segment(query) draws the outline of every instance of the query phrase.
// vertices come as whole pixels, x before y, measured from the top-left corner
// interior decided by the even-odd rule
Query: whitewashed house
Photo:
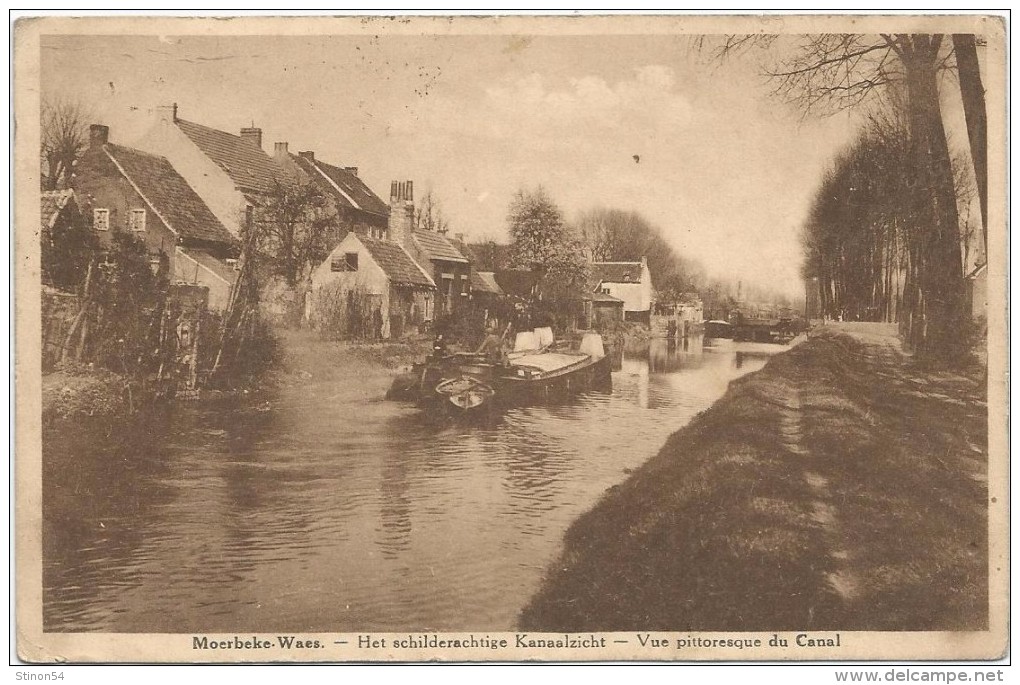
[[[242,128],[237,135],[178,118],[177,105],[157,107],[157,116],[154,124],[137,143],[138,147],[166,158],[202,199],[219,221],[236,237],[240,237],[242,229],[258,199],[274,191],[279,184],[291,182],[285,172],[262,148],[262,129],[256,127]]]
[[[593,288],[594,292],[607,294],[623,301],[624,320],[649,324],[654,298],[654,289],[646,258],[642,257],[639,262],[595,262],[591,264]]]
[[[306,309],[307,316],[313,323],[320,322],[326,308],[325,297],[346,297],[352,292],[370,311],[367,317],[373,321],[371,333],[372,337],[395,338],[414,332],[434,317],[436,285],[433,280],[398,243],[369,237],[351,231],[311,274],[311,289]]]

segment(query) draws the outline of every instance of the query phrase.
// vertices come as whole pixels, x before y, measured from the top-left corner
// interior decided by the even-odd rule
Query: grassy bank
[[[43,422],[48,423],[53,421],[87,417],[110,417],[127,412],[127,404],[123,397],[128,383],[124,377],[104,371],[88,372],[81,370],[60,370],[42,376],[41,394]]]
[[[984,376],[924,370],[885,341],[854,338],[825,332],[771,361],[762,371],[734,382],[722,400],[672,437],[659,453],[570,528],[564,554],[520,618],[521,628],[532,630],[784,630],[788,629],[955,630],[982,628],[987,622],[987,428]]]

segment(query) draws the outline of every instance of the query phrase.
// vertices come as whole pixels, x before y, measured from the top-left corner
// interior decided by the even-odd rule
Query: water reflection
[[[301,630],[305,631],[509,629],[559,551],[563,533],[573,520],[660,448],[666,437],[722,395],[730,379],[758,368],[780,347],[706,343],[699,337],[686,341],[657,340],[625,350],[610,392],[593,392],[557,405],[513,408],[485,426],[429,423],[414,407],[379,401],[390,377],[360,378],[356,393],[341,377],[286,386],[267,404],[182,405],[177,412],[122,434],[80,436],[47,434],[44,445],[44,619],[47,630],[164,631]]]

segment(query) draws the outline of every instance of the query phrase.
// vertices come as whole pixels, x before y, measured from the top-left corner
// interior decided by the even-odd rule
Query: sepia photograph
[[[1008,647],[1006,20],[991,16],[615,16],[593,17],[28,17],[14,24],[15,195],[17,651],[24,662],[800,661],[1002,659]]]

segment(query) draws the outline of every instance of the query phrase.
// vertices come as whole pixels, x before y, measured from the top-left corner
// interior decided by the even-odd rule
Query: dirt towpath
[[[949,372],[926,369],[901,351],[893,328],[843,323],[814,332],[808,341],[770,361],[762,371],[734,382],[720,401],[670,438],[660,453],[574,524],[567,534],[565,552],[520,618],[520,627],[531,630],[975,630],[988,622],[987,456],[988,452],[986,386],[981,370]]]

